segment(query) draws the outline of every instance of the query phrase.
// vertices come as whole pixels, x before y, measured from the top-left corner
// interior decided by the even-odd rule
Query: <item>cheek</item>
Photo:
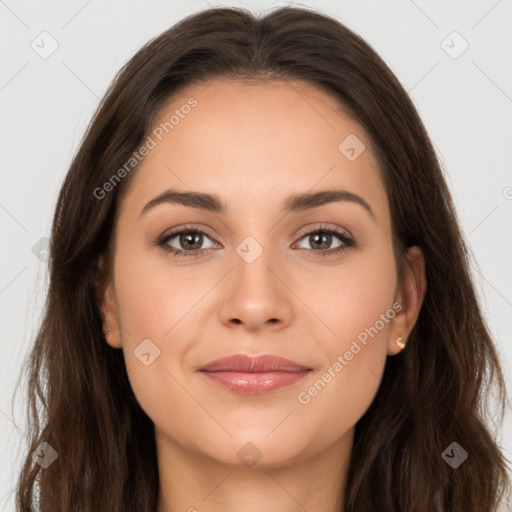
[[[386,334],[388,329],[388,323],[383,324],[378,320],[393,306],[396,289],[396,277],[394,257],[390,246],[384,244],[374,250],[355,254],[342,265],[305,273],[307,284],[301,276],[302,296],[329,329],[325,329],[326,352],[332,353],[332,349],[341,350],[352,340],[379,321],[378,330]]]
[[[216,281],[215,277],[211,278],[197,279],[198,270],[173,269],[164,257],[157,257],[149,251],[144,252],[134,247],[126,247],[123,251],[119,251],[115,263],[115,286],[119,320],[122,326],[121,333],[125,363],[132,389],[140,405],[149,417],[161,424],[176,421],[166,416],[187,397],[178,383],[183,381],[183,370],[181,366],[184,357],[191,348],[191,339],[198,338],[200,333],[193,331],[192,326],[201,321],[193,319],[200,309],[196,307],[205,293]]]
[[[342,435],[354,427],[370,406],[378,390],[387,357],[387,336],[389,324],[382,320],[381,314],[390,321],[394,312],[389,306],[390,302],[377,295],[362,303],[350,301],[350,308],[344,309],[333,340],[322,342],[321,350],[328,355],[326,364],[318,371],[313,380],[297,392],[298,415],[301,419],[302,428],[317,432],[322,439],[321,445],[327,447]],[[318,418],[322,418],[322,425],[318,427]]]
[[[395,310],[391,307],[395,301],[396,277],[393,255],[391,251],[374,255],[369,254],[349,267],[340,267],[334,272],[331,279],[324,281],[323,294],[316,291],[309,298],[324,305],[319,315],[329,327],[331,332],[325,330],[326,335],[319,338],[321,345],[320,349],[327,356],[325,364],[311,387],[301,389],[302,395],[298,395],[298,402],[307,410],[306,417],[327,414],[333,418],[331,434],[334,436],[339,429],[349,428],[359,420],[371,403],[378,389],[387,357],[387,344],[390,321],[395,317]]]
[[[181,321],[193,315],[193,309],[204,295],[205,281],[197,278],[199,270],[187,270],[177,267],[173,268],[173,262],[165,260],[173,256],[155,255],[156,249],[143,251],[133,246],[132,250],[124,250],[116,260],[116,294],[118,302],[118,311],[121,321],[126,328],[123,334],[123,342],[138,342],[147,337],[158,343],[168,337]]]

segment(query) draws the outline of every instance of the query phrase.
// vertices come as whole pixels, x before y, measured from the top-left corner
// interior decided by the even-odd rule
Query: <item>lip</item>
[[[271,355],[265,355],[254,357],[240,354],[213,361],[199,370],[212,382],[222,387],[239,394],[260,394],[270,392],[301,381],[312,369],[288,359]]]
[[[240,354],[235,355],[219,359],[212,362],[201,368],[200,371],[215,372],[235,372],[252,373],[275,372],[294,372],[303,371],[311,369],[293,361],[280,357],[271,355],[251,356]]]

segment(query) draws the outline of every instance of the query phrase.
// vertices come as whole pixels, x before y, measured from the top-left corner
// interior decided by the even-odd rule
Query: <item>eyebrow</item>
[[[375,215],[369,204],[360,196],[344,190],[333,189],[310,193],[304,193],[289,196],[284,202],[283,213],[299,212],[319,207],[326,204],[337,202],[349,202],[357,204],[361,206],[375,219]],[[190,192],[185,192],[173,189],[170,189],[157,196],[146,204],[141,213],[141,215],[161,204],[179,204],[189,207],[221,214],[227,212],[227,206],[218,195],[194,191]]]

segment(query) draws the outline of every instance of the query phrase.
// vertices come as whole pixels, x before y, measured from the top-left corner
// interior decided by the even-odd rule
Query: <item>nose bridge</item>
[[[237,256],[234,262],[234,278],[236,289],[243,295],[245,290],[257,295],[278,292],[276,279],[274,273],[270,270],[277,271],[272,267],[279,267],[276,257],[276,248],[270,246],[270,236],[260,235],[255,236],[249,235],[236,247],[235,251]]]
[[[272,237],[267,234],[254,236],[250,235],[243,239],[235,248],[236,256],[233,263],[234,267],[229,284],[229,290],[224,297],[221,312],[223,321],[241,323],[253,329],[266,323],[273,323],[277,321],[287,323],[291,312],[291,307],[286,287],[278,276],[282,267],[276,259],[277,248],[268,246]]]

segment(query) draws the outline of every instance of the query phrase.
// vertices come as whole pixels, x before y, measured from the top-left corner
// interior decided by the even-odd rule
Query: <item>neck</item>
[[[303,454],[281,463],[275,462],[261,466],[248,467],[241,464],[225,464],[201,454],[192,453],[180,447],[159,430],[155,428],[160,482],[160,490],[157,512],[254,512],[264,510],[278,510],[282,512],[312,511],[319,512],[342,512],[343,492],[346,480],[353,439],[353,429],[335,443],[330,445],[322,452],[309,457]]]

